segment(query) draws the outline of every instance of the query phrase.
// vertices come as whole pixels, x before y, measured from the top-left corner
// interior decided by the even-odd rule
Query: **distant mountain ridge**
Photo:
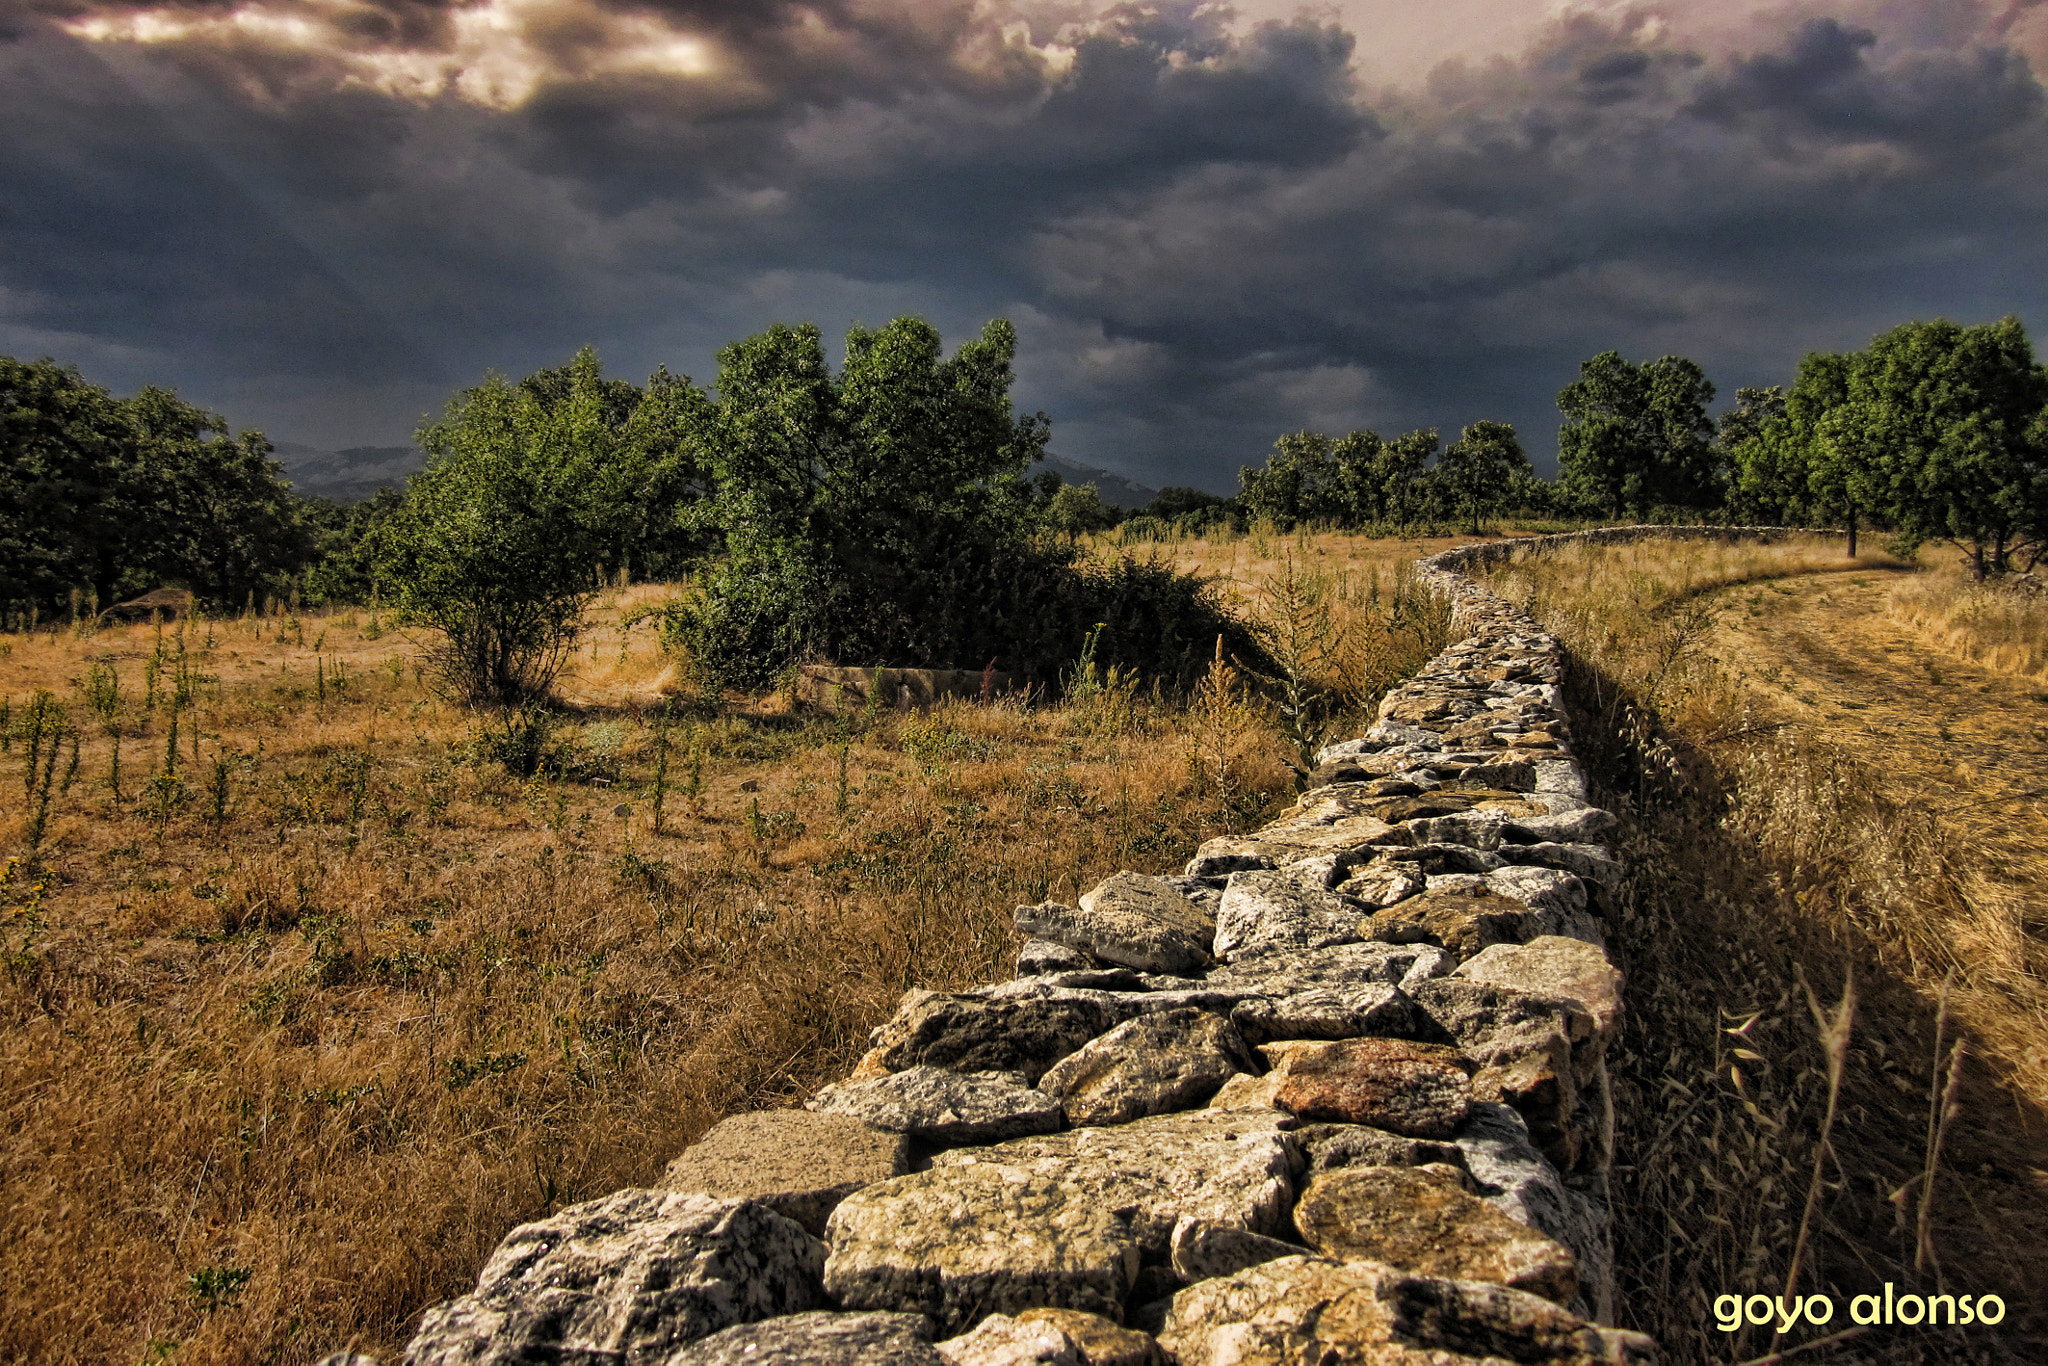
[[[295,442],[276,442],[275,452],[297,492],[345,503],[367,499],[384,487],[402,488],[407,478],[425,468],[426,456],[415,446],[363,446],[330,451]],[[1151,502],[1158,491],[1108,471],[1051,454],[1027,470],[1029,476],[1050,468],[1067,484],[1094,484],[1105,502],[1126,510],[1136,510]]]

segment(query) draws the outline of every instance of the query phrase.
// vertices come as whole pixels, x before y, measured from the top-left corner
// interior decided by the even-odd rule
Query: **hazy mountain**
[[[1136,510],[1148,504],[1157,494],[1158,490],[1134,483],[1109,471],[1085,465],[1057,455],[1050,455],[1027,470],[1027,478],[1049,468],[1057,473],[1066,484],[1095,484],[1103,502],[1128,510]]]
[[[294,488],[298,493],[347,503],[367,499],[381,487],[402,487],[407,477],[425,467],[425,455],[415,446],[374,447],[368,446],[328,451],[298,443],[276,442],[275,452]]]

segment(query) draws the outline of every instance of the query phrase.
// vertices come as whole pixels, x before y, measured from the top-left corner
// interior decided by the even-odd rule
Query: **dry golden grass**
[[[1994,583],[1975,583],[1959,564],[1949,563],[1932,572],[1917,574],[1892,586],[1889,607],[1893,616],[1912,625],[1931,644],[1997,672],[2048,682],[2048,596]]]
[[[2030,680],[1981,668],[1932,643],[1890,607],[1923,577],[1879,555],[1848,564],[1837,544],[1815,539],[1770,546],[1692,547],[1662,543],[1573,551],[1501,570],[1496,586],[1526,601],[1568,641],[1580,752],[1625,826],[1617,843],[1630,875],[1614,948],[1630,976],[1631,1021],[1620,1054],[1618,1233],[1627,1321],[1661,1335],[1673,1360],[1727,1362],[1783,1346],[1762,1329],[1731,1337],[1714,1330],[1714,1295],[1824,1289],[1844,1311],[1847,1295],[1882,1286],[2002,1294],[2013,1312],[1999,1333],[1874,1328],[1845,1346],[1856,1360],[2040,1360],[2048,1246],[2048,991],[2043,984],[2044,866],[2037,845],[2048,775],[2038,731],[2048,713]],[[1828,1149],[1817,1151],[1829,1094],[1828,1063],[1806,990],[1830,1004],[1853,973],[1858,997]],[[1931,1128],[1954,1083],[1955,1118]],[[1952,600],[1938,583],[1923,600]]]
[[[1188,709],[1127,692],[1113,708],[944,707],[925,717],[800,718],[743,698],[672,726],[663,834],[651,829],[655,728],[648,711],[671,670],[647,631],[594,630],[560,691],[580,703],[555,733],[573,776],[520,778],[486,757],[496,725],[437,700],[406,667],[407,643],[357,615],[191,625],[181,636],[191,704],[177,716],[182,792],[159,781],[172,728],[164,697],[181,668],[178,628],[0,637],[0,688],[18,721],[34,689],[50,689],[82,730],[75,773],[67,740],[56,769],[36,885],[20,862],[0,898],[6,969],[0,983],[0,1174],[11,1211],[1,1260],[0,1361],[302,1363],[347,1343],[390,1355],[425,1305],[463,1289],[506,1229],[576,1199],[655,1179],[666,1160],[723,1113],[791,1101],[845,1067],[903,990],[1000,976],[1015,945],[1008,909],[1049,896],[1072,898],[1108,871],[1176,867],[1200,838],[1256,820],[1286,785],[1264,717],[1243,705]],[[25,854],[32,817],[19,741],[1,759],[0,848]],[[110,790],[113,744],[80,692],[97,660],[123,688],[122,793]],[[143,673],[157,656],[157,706],[144,707]]]

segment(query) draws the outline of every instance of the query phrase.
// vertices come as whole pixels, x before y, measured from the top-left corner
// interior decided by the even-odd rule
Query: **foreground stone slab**
[[[1208,965],[1215,923],[1207,913],[1162,879],[1120,872],[1084,896],[1078,909],[1053,902],[1015,908],[1014,922],[1021,933],[1068,947],[1106,962],[1143,971],[1184,975],[1198,972]]]
[[[1282,950],[1245,956],[1211,970],[1204,982],[1212,989],[1284,998],[1323,987],[1344,987],[1377,983],[1396,985],[1411,992],[1416,982],[1448,973],[1457,961],[1435,945],[1374,942],[1301,950]]]
[[[1505,1102],[1523,1114],[1537,1143],[1563,1171],[1573,1170],[1591,1135],[1576,1119],[1580,1086],[1600,1062],[1592,1017],[1573,1002],[1452,976],[1420,985],[1415,996],[1418,1004],[1457,1041],[1462,1051],[1480,1065],[1471,1085],[1475,1099]]]
[[[1048,1067],[1120,1021],[1104,1002],[1076,993],[998,997],[978,994],[914,992],[907,996],[896,1016],[875,1031],[865,1063],[882,1072],[901,1072],[920,1065],[965,1073],[1020,1072],[1026,1085],[1035,1083]]]
[[[1164,1366],[1164,1358],[1156,1342],[1149,1334],[1125,1328],[1101,1316],[1061,1309],[1030,1309],[1017,1316],[1019,1322],[1047,1324],[1060,1330],[1073,1342],[1086,1366]]]
[[[1492,1193],[1482,1196],[1502,1213],[1549,1236],[1573,1252],[1580,1283],[1580,1303],[1568,1307],[1582,1316],[1605,1322],[1613,1316],[1614,1273],[1610,1215],[1598,1181],[1584,1190],[1567,1184],[1531,1140],[1526,1123],[1518,1113],[1504,1104],[1475,1102],[1455,1140],[1472,1178]]]
[[[932,1346],[930,1322],[921,1315],[890,1313],[842,1313],[814,1311],[728,1328],[688,1346],[662,1360],[661,1366],[946,1366],[947,1359]]]
[[[754,1199],[820,1237],[832,1208],[855,1189],[903,1174],[907,1169],[908,1142],[901,1132],[890,1132],[842,1115],[786,1110],[740,1114],[721,1121],[667,1167],[659,1188],[679,1192],[699,1192],[720,1198]]]
[[[1128,1219],[1085,1187],[1019,1166],[980,1162],[919,1172],[854,1193],[836,1209],[827,1227],[831,1251],[824,1268],[824,1286],[844,1308],[922,1313],[935,1321],[942,1338],[958,1335],[989,1315],[1045,1306],[1076,1308],[1117,1318],[1138,1266],[1138,1252]]]
[[[1055,1131],[1063,1125],[1059,1100],[1024,1084],[1021,1074],[1010,1072],[959,1073],[932,1067],[915,1067],[879,1078],[824,1087],[807,1104],[822,1115],[849,1118],[876,1129],[939,1145],[983,1144],[1026,1135]]]
[[[1248,1042],[1260,1044],[1276,1040],[1333,1040],[1363,1037],[1426,1037],[1436,1031],[1432,1020],[1398,987],[1382,983],[1359,986],[1317,989],[1283,997],[1260,997],[1232,1008],[1231,1019]]]
[[[1387,1039],[1358,1039],[1335,1042],[1292,1044],[1277,1067],[1283,1076],[1274,1093],[1274,1103],[1305,1120],[1364,1124],[1417,1138],[1448,1138],[1464,1118],[1471,1094],[1467,1062],[1453,1049],[1439,1045]]]
[[[568,1360],[616,1360],[628,1366],[652,1366],[678,1347],[733,1325],[820,1307],[820,1274],[825,1248],[795,1223],[752,1201],[721,1200],[701,1194],[630,1189],[562,1210],[549,1218],[513,1229],[489,1258],[472,1293],[428,1310],[405,1355],[410,1366],[516,1366]]]
[[[1455,1280],[1488,1281],[1536,1294],[1564,1306],[1578,1291],[1575,1262],[1568,1249],[1465,1191],[1455,1168],[1352,1166],[1315,1175],[1300,1197],[1293,1215],[1297,1228],[1311,1248],[1338,1260],[1379,1262],[1413,1272]]]
[[[1442,1142],[1408,1137],[1365,1125],[1324,1123],[1300,1126],[1293,1135],[1307,1159],[1310,1174],[1354,1166],[1416,1167],[1440,1163],[1461,1169],[1466,1167],[1465,1154],[1455,1141]]]
[[[1243,1038],[1228,1019],[1212,1011],[1184,1008],[1143,1015],[1123,1023],[1053,1066],[1040,1080],[1039,1089],[1057,1101],[1072,1126],[1119,1125],[1145,1116],[1192,1108],[1206,1103],[1230,1077],[1260,1068]]]
[[[1334,894],[1284,871],[1256,871],[1232,873],[1223,892],[1213,949],[1220,958],[1275,949],[1309,949],[1362,941],[1359,909]]]
[[[950,1366],[1086,1366],[1084,1358],[1069,1336],[1055,1325],[1040,1321],[1029,1322],[1000,1313],[986,1318],[970,1332],[938,1344],[938,1352]]]
[[[1292,1121],[1279,1111],[1222,1111],[1211,1109],[1155,1116],[1114,1127],[1081,1129],[982,1148],[953,1150],[934,1157],[934,1170],[990,1162],[1029,1169],[1106,1208],[1128,1212],[1129,1234],[1147,1264],[1165,1263],[1173,1226],[1184,1215],[1272,1236],[1286,1235],[1299,1156],[1282,1127]]]
[[[1220,1226],[1205,1220],[1183,1216],[1173,1227],[1170,1246],[1170,1264],[1182,1281],[1193,1282],[1233,1274],[1248,1267],[1302,1253],[1302,1249],[1294,1244],[1241,1229]]]
[[[1523,1366],[1651,1366],[1655,1345],[1639,1334],[1597,1329],[1540,1297],[1490,1284],[1448,1281],[1370,1263],[1345,1263],[1297,1256],[1262,1264],[1227,1278],[1204,1281],[1176,1295],[1159,1339],[1186,1366],[1493,1366],[1506,1361]]]

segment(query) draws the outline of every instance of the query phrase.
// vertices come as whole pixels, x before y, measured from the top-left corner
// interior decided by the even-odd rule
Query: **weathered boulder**
[[[1231,1012],[1231,1019],[1248,1042],[1258,1044],[1276,1040],[1332,1040],[1372,1036],[1434,1039],[1438,1032],[1432,1020],[1397,986],[1377,983],[1342,987],[1323,987],[1283,997],[1261,997],[1238,1004]]]
[[[996,995],[992,994],[912,992],[894,1017],[874,1032],[869,1057],[877,1071],[900,1072],[920,1065],[967,1073],[993,1071],[1022,1073],[1025,1084],[1034,1084],[1046,1068],[1120,1021],[1106,1004],[1083,993]]]
[[[1101,966],[1091,955],[1048,940],[1031,938],[1020,947],[1013,975],[1020,977],[1091,971]]]
[[[511,1230],[489,1258],[472,1293],[428,1310],[405,1354],[408,1366],[533,1366],[570,1359],[615,1360],[626,1366],[653,1366],[678,1347],[732,1325],[813,1309],[821,1304],[820,1271],[826,1249],[796,1223],[753,1201],[721,1200],[702,1194],[626,1189]]]
[[[1454,1141],[1464,1156],[1467,1169],[1487,1193],[1482,1197],[1507,1216],[1540,1231],[1572,1251],[1579,1274],[1581,1305],[1572,1311],[1600,1321],[1611,1319],[1614,1278],[1611,1219],[1599,1180],[1584,1189],[1568,1184],[1531,1141],[1526,1121],[1504,1104],[1475,1102]]]
[[[1202,1219],[1184,1216],[1174,1224],[1170,1242],[1170,1263],[1177,1276],[1189,1283],[1219,1276],[1227,1276],[1253,1265],[1300,1253],[1302,1249],[1295,1244],[1234,1227],[1221,1226]]]
[[[1466,1165],[1464,1152],[1456,1143],[1413,1138],[1362,1124],[1306,1124],[1293,1131],[1293,1137],[1306,1157],[1310,1174],[1354,1166],[1418,1167],[1437,1163],[1463,1169]]]
[[[959,1073],[932,1067],[916,1067],[878,1078],[823,1087],[807,1104],[824,1115],[851,1118],[873,1128],[939,1145],[979,1144],[1057,1130],[1062,1126],[1062,1111],[1057,1099],[1024,1084],[1021,1074],[1010,1072]]]
[[[1575,1169],[1588,1135],[1574,1120],[1580,1086],[1601,1062],[1593,1018],[1574,1002],[1458,977],[1446,977],[1418,985],[1414,999],[1458,1044],[1461,1050],[1480,1067],[1471,1080],[1474,1099],[1505,1102],[1523,1114],[1537,1143],[1563,1171]]]
[[[1021,1323],[1047,1323],[1063,1332],[1076,1347],[1087,1366],[1164,1366],[1164,1359],[1156,1342],[1149,1334],[1128,1329],[1100,1316],[1067,1309],[1041,1308],[1025,1311],[1016,1317]]]
[[[934,1157],[934,1170],[983,1163],[1025,1168],[1040,1174],[1104,1208],[1128,1212],[1130,1232],[1146,1263],[1164,1263],[1173,1226],[1183,1214],[1274,1236],[1286,1234],[1299,1158],[1283,1128],[1289,1118],[1277,1111],[1223,1111],[1212,1109],[1159,1115],[1108,1128],[1085,1128],[976,1149],[956,1149]]]
[[[1387,908],[1422,892],[1426,884],[1426,878],[1412,865],[1378,858],[1356,868],[1334,889],[1339,895],[1362,903],[1369,908]]]
[[[918,1314],[813,1311],[727,1328],[662,1359],[661,1366],[946,1366],[947,1360],[932,1346],[930,1321]]]
[[[1159,1340],[1186,1366],[1489,1366],[1506,1361],[1523,1366],[1650,1366],[1655,1346],[1639,1334],[1597,1329],[1540,1297],[1486,1283],[1446,1281],[1374,1264],[1299,1257],[1265,1263],[1228,1277],[1203,1281],[1176,1295]]]
[[[946,1338],[963,1332],[987,1316],[1049,1304],[1117,1316],[1138,1268],[1138,1244],[1127,1212],[1104,1203],[1088,1186],[1018,1166],[983,1160],[969,1165],[939,1166],[864,1189],[843,1200],[827,1225],[831,1252],[824,1266],[824,1286],[844,1308],[922,1313],[932,1319]]]
[[[1056,1099],[1072,1125],[1117,1125],[1145,1116],[1190,1108],[1205,1103],[1232,1076],[1260,1068],[1235,1026],[1220,1014],[1190,1007],[1138,1016],[1100,1036],[1049,1069],[1039,1081],[1039,1090]]]
[[[1304,1120],[1364,1124],[1412,1137],[1447,1138],[1464,1118],[1471,1091],[1467,1062],[1453,1049],[1439,1045],[1387,1039],[1362,1038],[1342,1041],[1285,1045],[1280,1055],[1273,1044],[1264,1049],[1282,1077],[1274,1093],[1274,1103]]]
[[[1125,872],[1112,876],[1083,897],[1078,909],[1051,902],[1017,908],[1013,916],[1020,932],[1086,953],[1105,962],[1146,971],[1186,975],[1207,967],[1215,919],[1162,879]]]
[[[845,1115],[785,1110],[740,1114],[721,1121],[667,1166],[659,1188],[679,1192],[695,1191],[721,1198],[753,1199],[820,1236],[832,1208],[855,1189],[905,1173],[909,1147],[902,1133],[886,1131]]]
[[[1085,1366],[1084,1358],[1071,1338],[1055,1324],[1039,1321],[1029,1322],[1000,1313],[988,1316],[967,1333],[938,1344],[937,1351],[950,1366]]]
[[[1251,871],[1231,874],[1222,895],[1214,943],[1215,955],[1225,958],[1277,949],[1310,949],[1357,942],[1364,938],[1359,929],[1360,908],[1286,871]]]
[[[1392,943],[1426,942],[1438,945],[1462,959],[1496,943],[1522,943],[1550,928],[1539,913],[1521,901],[1480,888],[1470,892],[1434,889],[1369,916],[1363,923],[1367,938]]]
[[[1541,936],[1521,945],[1500,944],[1488,947],[1456,969],[1450,976],[1573,1002],[1592,1019],[1595,1035],[1603,1042],[1611,1039],[1620,1019],[1622,977],[1601,948],[1582,940],[1559,936]]]
[[[1301,950],[1280,950],[1243,957],[1210,970],[1204,985],[1213,990],[1282,997],[1328,987],[1339,988],[1376,983],[1394,984],[1411,993],[1417,982],[1449,973],[1456,961],[1433,945],[1371,942]]]
[[[1537,1294],[1561,1305],[1571,1302],[1578,1290],[1575,1262],[1568,1249],[1464,1190],[1459,1171],[1448,1167],[1351,1166],[1314,1175],[1299,1198],[1294,1213],[1295,1225],[1311,1248],[1340,1260],[1377,1262],[1445,1279],[1488,1281]]]

